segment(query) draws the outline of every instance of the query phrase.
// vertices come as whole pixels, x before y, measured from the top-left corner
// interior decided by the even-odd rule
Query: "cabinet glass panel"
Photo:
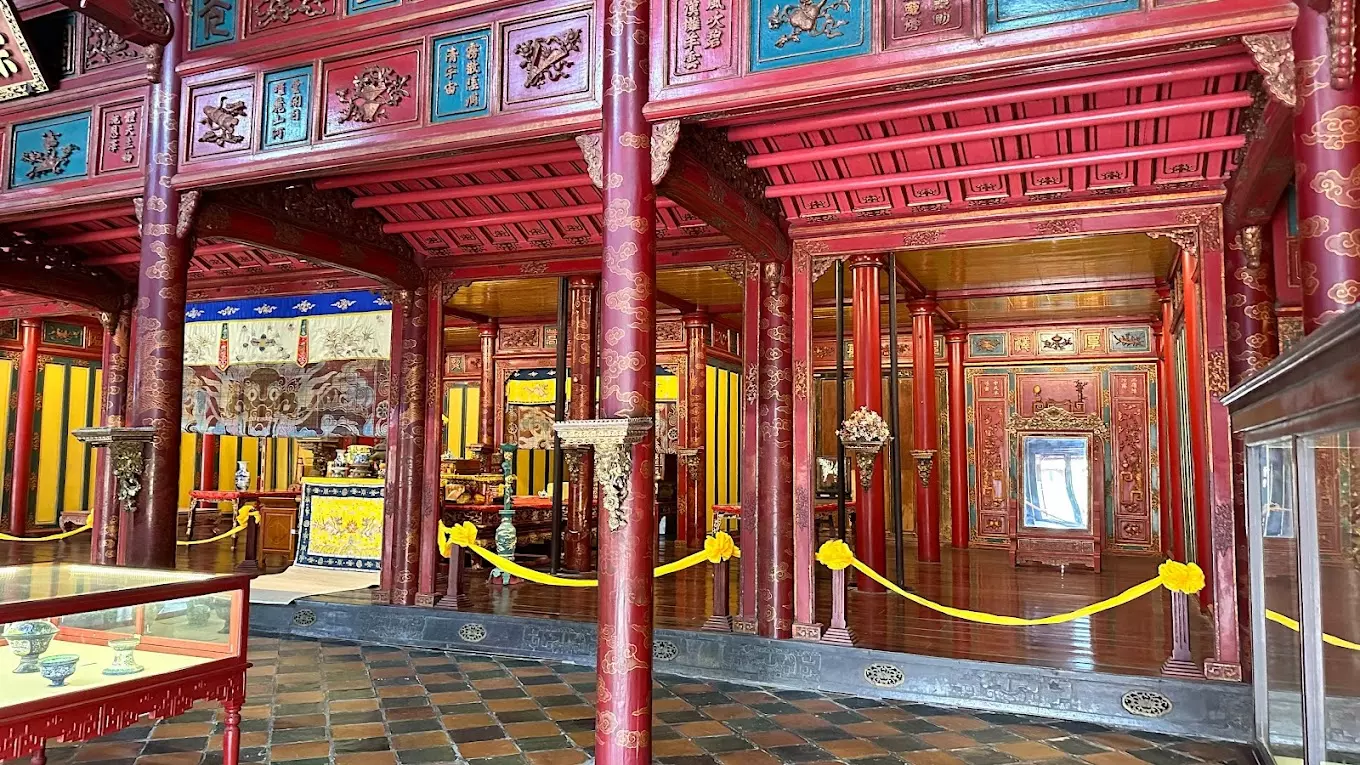
[[[1300,613],[1299,600],[1297,517],[1294,450],[1289,440],[1252,447],[1249,459],[1256,459],[1261,485],[1251,488],[1259,496],[1260,520],[1263,537],[1264,600],[1267,611],[1297,622]],[[1303,728],[1303,681],[1300,637],[1297,632],[1272,621],[1267,626],[1265,637],[1266,651],[1265,663],[1268,687],[1268,747],[1276,757],[1301,757]]]
[[[1311,450],[1316,467],[1316,504],[1320,566],[1319,570],[1321,618],[1324,635],[1360,643],[1360,429],[1347,432],[1328,434],[1304,440],[1302,447]],[[1360,763],[1360,651],[1325,641],[1322,651],[1326,745],[1325,761],[1338,763]]]

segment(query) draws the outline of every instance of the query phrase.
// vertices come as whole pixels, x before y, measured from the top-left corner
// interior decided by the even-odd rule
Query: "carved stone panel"
[[[334,16],[337,12],[336,0],[250,0],[247,6],[247,36],[252,36],[296,29],[311,22]]]
[[[369,56],[324,64],[323,91],[326,95],[324,138],[368,130],[385,128],[419,120],[418,87],[412,80],[418,71],[419,51],[413,47],[375,56]]]
[[[709,79],[718,76],[735,73],[737,44],[734,38],[734,13],[742,13],[743,6],[732,0],[670,0],[668,8],[670,28],[670,80],[680,82]]]
[[[100,109],[97,163],[96,173],[100,174],[135,169],[140,166],[144,142],[142,117],[144,104],[140,100],[104,106]]]
[[[190,160],[248,152],[252,145],[251,137],[255,106],[254,79],[229,82],[192,90],[190,114],[194,122],[187,126],[188,140],[185,150]]]
[[[502,29],[501,60],[502,102],[505,109],[574,101],[591,96],[595,80],[594,33],[593,12],[583,8],[566,14],[509,23]],[[637,87],[646,88],[648,83],[637,83]]]
[[[91,130],[91,115],[89,111],[75,113],[16,125],[12,131],[9,182],[11,188],[82,178],[89,173],[89,145]]]

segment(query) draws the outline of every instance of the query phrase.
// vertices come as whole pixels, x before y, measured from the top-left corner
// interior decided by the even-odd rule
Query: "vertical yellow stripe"
[[[466,454],[466,447],[481,440],[480,430],[480,420],[479,416],[481,392],[479,386],[469,385],[465,388],[466,402],[466,417],[464,421],[464,456],[470,456]]]
[[[186,508],[190,501],[189,492],[197,488],[195,483],[196,467],[198,460],[198,453],[199,437],[193,433],[186,432],[181,435],[180,465],[179,477],[178,507]]]
[[[239,447],[239,453],[238,460],[246,462],[247,470],[250,476],[249,489],[255,489],[259,475],[259,450],[260,440],[256,438],[243,437],[238,439]]]
[[[103,404],[103,369],[96,369],[92,377],[92,381],[95,391],[90,419],[91,425],[98,425],[102,423]],[[85,502],[86,507],[93,508],[96,483],[98,479],[98,473],[97,469],[99,452],[90,454],[88,485],[88,490]]]
[[[72,367],[70,371],[69,403],[65,474],[62,478],[64,484],[60,489],[64,495],[63,506],[66,512],[83,512],[89,509],[85,502],[85,480],[84,461],[88,447],[73,436],[72,431],[90,425],[89,397],[91,370],[86,367]]]
[[[728,371],[728,394],[722,419],[723,427],[728,437],[726,453],[728,472],[725,493],[729,504],[738,502],[737,490],[739,465],[740,461],[737,457],[740,447],[739,443],[740,429],[739,424],[741,413],[742,382],[740,374]]]
[[[62,430],[62,395],[68,368],[62,365],[48,364],[44,368],[42,390],[42,409],[39,427],[38,477],[34,519],[36,525],[53,525],[57,522],[56,513],[57,494],[62,477],[60,473],[60,450],[66,435]]]
[[[0,362],[0,444],[8,443],[12,422],[13,411],[10,406],[11,394],[11,383],[14,372],[14,365],[12,361],[3,358]],[[11,483],[11,476],[6,473],[0,483],[0,503],[5,502]],[[0,466],[8,465],[13,455],[2,455],[0,459]],[[0,467],[0,473],[5,471]]]
[[[219,436],[218,441],[218,459],[219,463],[218,476],[218,488],[222,491],[234,490],[236,464],[239,458],[239,453],[241,438],[234,436]]]
[[[519,450],[515,452],[514,460],[516,479],[516,495],[524,495],[528,493],[528,489],[531,478],[529,474],[528,461],[528,450]]]
[[[705,436],[706,440],[704,445],[706,465],[705,474],[706,478],[705,497],[706,516],[705,528],[712,528],[711,509],[715,502],[719,480],[715,467],[716,461],[717,434],[718,430],[715,426],[715,415],[718,410],[718,400],[716,396],[716,384],[719,370],[711,366],[706,366],[705,413]]]

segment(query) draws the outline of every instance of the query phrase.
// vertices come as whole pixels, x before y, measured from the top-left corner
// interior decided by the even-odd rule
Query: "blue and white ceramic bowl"
[[[39,666],[42,677],[48,680],[53,687],[62,686],[65,682],[74,672],[80,656],[76,654],[59,654],[42,658],[39,662]]]
[[[13,672],[18,673],[31,673],[39,671],[38,657],[47,651],[58,629],[49,622],[40,620],[11,623],[4,630],[3,635],[13,653],[21,659]]]

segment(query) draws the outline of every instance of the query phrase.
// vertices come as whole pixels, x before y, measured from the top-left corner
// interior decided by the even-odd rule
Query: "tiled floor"
[[[254,638],[250,642],[251,672],[243,715],[242,762],[299,765],[396,765],[440,763],[572,765],[589,759],[593,742],[593,670],[581,666],[340,643]],[[1154,735],[1115,732],[1095,725],[1047,721],[798,691],[782,691],[660,675],[655,686],[654,758],[676,765],[843,762],[871,765],[906,762],[918,765],[988,765],[1035,762],[1098,765],[1183,765],[1194,762],[1249,764],[1248,754],[1234,747]],[[216,765],[221,762],[219,709],[214,704],[162,722],[136,726],[104,739],[75,746],[53,744],[48,762],[113,765]]]

